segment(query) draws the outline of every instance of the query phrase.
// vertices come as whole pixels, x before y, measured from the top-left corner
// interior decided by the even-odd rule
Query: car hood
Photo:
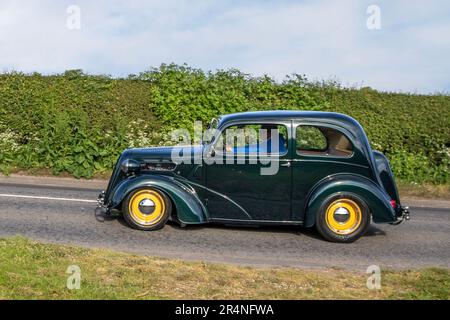
[[[203,145],[193,145],[189,146],[160,147],[140,148],[125,149],[118,159],[112,173],[105,196],[106,201],[109,201],[112,189],[116,186],[118,182],[126,178],[121,169],[121,164],[126,160],[134,160],[140,163],[147,162],[177,162],[177,159],[173,159],[173,155],[182,153],[184,157],[190,157],[201,156],[203,148]]]

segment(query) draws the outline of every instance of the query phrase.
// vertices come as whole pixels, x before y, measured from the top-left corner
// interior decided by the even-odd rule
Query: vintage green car
[[[401,206],[397,189],[388,160],[382,153],[372,150],[362,126],[351,117],[339,113],[302,111],[262,111],[231,114],[212,120],[208,134],[198,145],[149,148],[127,149],[119,157],[106,190],[99,195],[99,211],[103,214],[110,214],[112,210],[121,210],[126,221],[131,227],[142,230],[154,230],[162,228],[170,218],[181,226],[193,224],[218,223],[228,225],[294,225],[308,227],[314,226],[325,239],[336,242],[352,242],[364,234],[371,222],[397,224],[409,217],[408,208]]]

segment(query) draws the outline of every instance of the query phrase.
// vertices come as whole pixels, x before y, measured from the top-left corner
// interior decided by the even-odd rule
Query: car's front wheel
[[[136,229],[149,231],[150,230],[156,230],[162,228],[166,223],[169,218],[172,208],[170,199],[162,192],[153,188],[143,188],[130,192],[123,202],[122,206],[122,210],[125,221],[132,227]]]
[[[316,216],[316,227],[320,234],[326,239],[333,242],[337,242],[346,243],[355,241],[363,235],[367,230],[370,224],[370,211],[366,203],[359,197],[353,194],[347,194],[341,193],[329,197],[325,200]]]

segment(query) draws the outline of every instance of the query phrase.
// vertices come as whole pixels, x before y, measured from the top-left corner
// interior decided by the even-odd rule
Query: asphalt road
[[[450,209],[411,208],[411,220],[398,226],[372,224],[366,236],[351,244],[337,244],[324,241],[313,229],[288,227],[272,228],[241,228],[209,225],[181,228],[173,224],[166,225],[162,230],[150,232],[137,231],[129,228],[120,217],[99,223],[94,217],[95,199],[100,190],[65,187],[53,187],[0,183],[0,237],[20,235],[47,242],[79,245],[89,247],[98,247],[149,255],[184,259],[266,266],[288,266],[310,268],[340,267],[349,269],[366,270],[367,266],[374,264],[384,268],[413,268],[429,266],[437,266],[450,267]],[[89,201],[73,201],[69,199],[87,200]]]

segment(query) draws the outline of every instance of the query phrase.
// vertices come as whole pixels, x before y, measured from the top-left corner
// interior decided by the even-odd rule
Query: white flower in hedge
[[[17,142],[20,140],[20,136],[9,129],[7,129],[0,127],[0,152],[8,153],[11,152],[17,152],[20,148],[20,144]]]
[[[436,152],[441,155],[443,156],[441,157],[445,160],[449,160],[450,162],[450,147],[442,146],[442,149]]]
[[[372,144],[372,148],[376,150],[382,150],[382,148],[381,144],[380,144],[376,142],[372,141],[371,144]]]
[[[149,127],[147,122],[143,119],[139,119],[130,122],[127,127],[126,142],[127,140],[128,147],[132,148],[137,147],[149,147],[154,146],[153,141],[157,141],[161,142],[160,134],[154,131],[149,132]]]

